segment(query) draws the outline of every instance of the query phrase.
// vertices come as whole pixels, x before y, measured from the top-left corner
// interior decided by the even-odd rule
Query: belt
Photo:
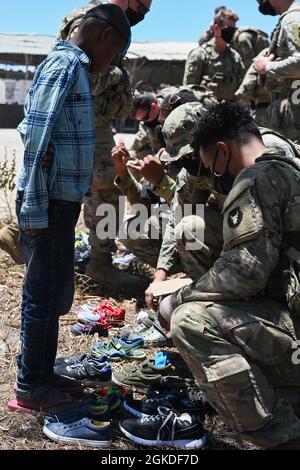
[[[264,103],[260,103],[256,104],[256,109],[261,109],[266,108],[272,103],[268,102],[262,102]]]

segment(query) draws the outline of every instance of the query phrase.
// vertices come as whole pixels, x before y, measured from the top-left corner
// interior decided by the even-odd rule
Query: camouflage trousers
[[[181,271],[185,272],[188,276],[196,279],[210,268],[218,257],[221,251],[223,243],[222,226],[222,217],[218,208],[214,205],[210,205],[205,208],[205,215],[204,243],[196,236],[204,225],[203,220],[196,216],[190,216],[183,218],[175,228],[176,248],[177,254],[171,274]],[[129,233],[126,239],[122,238],[118,239],[127,249],[135,254],[143,261],[151,266],[156,267],[160,253],[162,241],[162,233],[161,224],[154,218],[149,218],[144,229],[145,238],[131,239]],[[150,225],[153,224],[156,239],[151,239],[150,232]]]
[[[104,204],[110,204],[115,210],[116,217],[109,221],[110,226],[115,228],[115,232],[117,233],[119,225],[119,199],[122,194],[114,184],[114,180],[116,176],[111,159],[111,150],[115,144],[112,132],[109,127],[97,127],[97,135],[94,175],[92,187],[92,195],[85,198],[84,205],[84,218],[86,226],[90,229],[91,262],[98,264],[110,264],[111,260],[111,252],[115,247],[115,241],[116,233],[114,236],[99,237],[97,233],[97,226],[103,220],[105,216],[97,216],[97,209]]]
[[[179,262],[182,267],[185,274],[193,279],[197,279],[203,275],[211,268],[221,252],[223,244],[223,219],[220,211],[217,205],[210,204],[205,207],[204,220],[197,216],[190,216],[183,218],[181,222],[176,226],[175,230],[176,246],[178,254]],[[202,230],[204,230],[204,240],[198,237]]]
[[[162,233],[161,226],[159,222],[156,217],[150,217],[146,222],[145,226],[143,227],[141,237],[135,238],[131,236],[130,229],[130,222],[135,220],[135,216],[129,216],[127,222],[127,228],[125,232],[126,237],[121,237],[116,241],[117,245],[121,244],[126,247],[126,249],[135,254],[140,260],[149,265],[153,267],[156,267],[161,247],[162,241]],[[153,233],[155,233],[155,238],[151,237],[151,225]]]
[[[295,104],[292,102],[292,98],[286,98],[290,94],[288,90],[285,95],[277,95],[275,94],[272,98],[271,104],[269,106],[265,111],[266,115],[266,120],[264,126],[279,132],[283,134],[284,136],[297,143],[300,143],[300,104]]]
[[[181,305],[172,314],[171,327],[172,337],[175,344],[209,402],[235,431],[239,432],[244,438],[261,447],[271,448],[300,436],[300,422],[290,401],[285,400],[287,396],[299,397],[300,377],[300,365],[293,355],[296,335],[293,323],[285,305],[269,299],[250,301],[194,302]]]

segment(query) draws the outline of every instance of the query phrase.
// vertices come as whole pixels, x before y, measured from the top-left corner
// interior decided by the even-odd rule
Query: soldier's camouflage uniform
[[[102,266],[111,264],[111,252],[114,247],[114,240],[109,239],[101,240],[96,236],[96,227],[101,218],[96,216],[97,207],[106,202],[114,205],[118,217],[119,209],[119,197],[121,193],[113,183],[116,175],[111,158],[111,151],[115,144],[109,124],[109,120],[127,116],[132,107],[132,92],[129,74],[122,64],[108,66],[107,70],[101,74],[92,76],[92,93],[94,97],[94,103],[96,127],[96,145],[94,178],[92,188],[92,196],[86,198],[84,209],[85,222],[90,231],[91,257],[90,270],[88,274],[92,277],[100,271]],[[92,8],[103,3],[98,0],[92,0],[86,5],[73,11],[63,19],[60,31],[60,38],[69,39],[77,32],[79,24],[84,14]]]
[[[271,93],[267,91],[266,87],[262,83],[256,70],[254,62],[253,62],[247,71],[243,80],[239,88],[235,94],[237,99],[241,99],[245,101],[248,105],[253,105],[255,110],[255,119],[259,127],[267,127],[269,123],[268,118],[266,111],[271,101]],[[264,56],[268,51],[268,49],[264,49],[258,56]]]
[[[181,264],[184,268],[184,272],[190,277],[195,279],[207,272],[212,266],[215,260],[219,257],[223,244],[222,226],[223,222],[222,211],[225,198],[216,192],[213,186],[210,172],[203,170],[202,176],[196,178],[189,175],[184,168],[179,174],[177,178],[174,198],[171,209],[171,214],[162,244],[157,265],[158,270],[160,268],[168,272],[172,270],[174,264]],[[264,128],[260,128],[265,146],[279,152],[283,152],[290,157],[293,158],[295,154],[294,146],[290,141],[275,131]],[[198,227],[202,227],[203,223],[197,216],[186,217],[184,221],[179,221],[176,225],[175,216],[179,206],[182,214],[186,204],[192,204],[195,213],[196,208],[196,204],[205,204],[205,223],[204,242],[196,236]],[[186,249],[186,234],[189,233],[189,242],[195,242],[195,250],[190,251]]]
[[[175,180],[166,174],[161,182],[158,186],[154,187],[143,180],[139,181],[135,178],[133,174],[129,173],[128,178],[121,180],[118,176],[115,181],[115,184],[126,197],[130,206],[126,218],[129,224],[131,220],[134,220],[136,214],[135,205],[140,204],[146,207],[149,217],[143,229],[143,237],[136,239],[132,239],[128,234],[126,238],[118,238],[117,245],[121,244],[137,256],[144,262],[153,267],[156,266],[162,240],[162,234],[161,221],[154,217],[151,218],[151,205],[162,205],[161,198],[165,200],[167,204],[171,204],[174,195],[176,184]],[[157,239],[151,239],[151,225],[152,223],[156,233],[158,234]]]
[[[213,39],[193,50],[189,54],[186,64],[183,85],[200,85],[208,90],[213,92],[216,99],[220,101],[224,100],[231,101],[235,101],[235,93],[242,81],[245,71],[243,62],[239,53],[229,46],[226,49],[223,53],[219,53],[215,47],[215,40]]]
[[[130,149],[130,154],[132,158],[137,158],[141,159],[150,154],[156,154],[164,145],[161,140],[161,136],[157,131],[157,129],[149,127],[146,123],[140,123],[139,130],[135,137],[135,139]],[[182,86],[178,87],[170,86],[162,89],[156,96],[160,105],[164,99],[169,96],[184,92],[190,93],[193,97],[190,101],[194,101],[204,105],[212,102],[214,94],[203,87],[192,85]]]
[[[297,2],[293,2],[289,9],[281,15],[278,26],[274,32],[270,48],[270,52],[275,54],[275,60],[267,65],[267,73],[261,79],[266,88],[271,94],[271,105],[266,109],[267,125],[271,128],[281,132],[289,138],[294,141],[300,142],[300,116],[299,91],[300,69],[300,6]]]
[[[270,448],[300,436],[300,422],[292,405],[299,404],[300,362],[294,354],[294,343],[299,337],[296,318],[299,314],[300,230],[300,163],[298,151],[290,145],[281,146],[278,140],[276,146],[268,148],[255,164],[244,170],[237,176],[233,188],[223,205],[223,230],[224,242],[221,254],[210,270],[191,285],[173,294],[169,301],[173,309],[171,328],[173,340],[209,401],[232,428],[257,445]]]
[[[126,196],[131,207],[129,212],[133,215],[128,214],[128,220],[134,220],[137,211],[134,205],[141,204],[146,207],[150,215],[150,210],[153,205],[158,205],[163,209],[163,213],[158,222],[157,218],[153,218],[147,222],[144,228],[144,237],[137,239],[128,238],[119,240],[125,247],[137,255],[144,261],[154,267],[156,267],[162,241],[163,228],[166,224],[169,217],[169,211],[166,205],[171,206],[175,192],[176,184],[175,180],[180,170],[171,164],[193,151],[190,145],[198,112],[205,108],[202,106],[207,106],[217,103],[210,93],[202,93],[203,105],[199,102],[192,102],[186,103],[178,107],[170,114],[166,120],[162,130],[164,139],[166,143],[166,149],[160,159],[167,164],[167,172],[159,185],[154,187],[143,180],[139,182],[131,172],[126,180],[121,180],[118,176],[114,182]],[[159,235],[155,241],[149,235],[150,222],[155,226],[155,230]],[[178,266],[175,261],[172,267],[172,272],[178,272]],[[167,204],[161,207],[163,199]]]
[[[246,70],[249,68],[254,58],[265,48],[269,47],[270,43],[268,35],[263,31],[257,28],[245,26],[238,28],[233,38],[231,45],[241,56]],[[214,37],[213,30],[209,30],[202,36],[200,38],[198,42],[199,46],[202,46]]]
[[[267,34],[261,30],[256,28],[250,27],[239,27],[234,36],[233,41],[230,45],[241,55],[246,71],[250,66],[254,58],[264,49],[268,48],[270,44],[269,38]]]

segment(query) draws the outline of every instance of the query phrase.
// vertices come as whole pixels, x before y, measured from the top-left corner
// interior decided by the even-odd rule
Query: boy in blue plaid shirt
[[[89,74],[102,72],[117,55],[124,53],[130,42],[131,35],[128,21],[120,7],[111,4],[98,6],[90,10],[82,20],[78,32],[71,41],[59,41],[52,52],[38,68],[25,105],[25,118],[19,127],[25,147],[23,167],[19,179],[16,205],[21,234],[20,241],[26,265],[21,314],[21,353],[18,359],[19,370],[16,388],[16,399],[9,403],[9,409],[18,411],[45,410],[71,401],[70,395],[64,392],[78,392],[80,384],[53,374],[57,349],[59,325],[59,317],[68,313],[72,305],[74,293],[74,250],[75,228],[78,219],[83,198],[89,190],[92,180],[95,144],[95,124]],[[45,173],[44,159],[52,148],[53,154],[50,171]]]

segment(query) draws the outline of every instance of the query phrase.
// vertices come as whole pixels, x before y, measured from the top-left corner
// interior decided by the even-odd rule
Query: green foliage
[[[11,160],[8,159],[7,150],[5,149],[4,157],[0,162],[0,190],[11,192],[14,191],[14,190],[16,186],[15,182],[16,176],[16,155],[14,150],[13,155],[13,159]]]
[[[11,199],[16,186],[15,179],[16,181],[16,153],[17,152],[13,151],[13,158],[8,158],[7,148],[5,149],[3,158],[0,157],[0,198],[4,203],[6,207],[9,214],[9,221],[13,221],[13,217],[11,205]]]

